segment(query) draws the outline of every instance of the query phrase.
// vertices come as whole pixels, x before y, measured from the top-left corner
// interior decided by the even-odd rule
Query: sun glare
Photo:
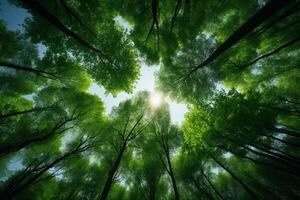
[[[153,108],[156,108],[160,106],[163,100],[163,98],[161,94],[156,92],[153,92],[150,97],[150,103]]]

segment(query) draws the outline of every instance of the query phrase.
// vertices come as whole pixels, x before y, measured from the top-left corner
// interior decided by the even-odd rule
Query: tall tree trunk
[[[282,133],[293,137],[300,138],[300,133],[296,131],[283,128],[279,128],[273,127],[271,128],[269,128],[269,129],[278,133]]]
[[[207,196],[209,200],[215,200],[215,199],[211,193],[205,189],[205,187],[200,184],[198,180],[197,180],[193,177],[191,178],[192,184],[197,190],[198,190],[199,194],[203,194],[204,192],[205,196]]]
[[[68,28],[54,15],[45,7],[42,4],[35,0],[18,0],[20,1],[29,8],[44,18],[50,23],[55,26],[55,27],[61,31],[66,35],[72,38],[85,47],[95,52],[100,54],[102,56],[112,64],[112,63],[109,58],[105,55],[103,51],[91,45],[86,41],[79,36],[79,35],[72,31]]]
[[[43,108],[35,108],[27,110],[13,112],[1,115],[0,116],[0,120],[11,117],[20,115],[33,112],[38,111],[46,110],[46,109],[50,107],[45,107]]]
[[[269,37],[275,36],[274,35],[286,30],[286,29],[298,24],[299,22],[300,24],[300,20],[299,19],[294,21],[293,22],[282,27],[278,30],[275,30],[268,34]]]
[[[300,36],[297,37],[290,41],[280,46],[275,49],[274,49],[271,51],[258,57],[252,61],[244,65],[240,66],[239,67],[239,68],[244,69],[252,65],[262,59],[267,57],[272,56],[275,54],[288,47],[291,46],[299,41],[300,41]]]
[[[270,22],[254,32],[253,35],[257,36],[256,37],[260,35],[266,31],[271,27],[277,23],[283,20],[292,15],[298,11],[300,10],[300,3],[296,3],[295,5],[292,5],[292,7],[282,14],[275,19]]]
[[[168,166],[168,171],[171,178],[173,188],[175,196],[175,200],[180,200],[179,194],[178,191],[175,177],[172,166],[169,153],[166,153],[167,162]]]
[[[32,68],[18,65],[11,63],[3,61],[0,61],[0,66],[13,69],[20,71],[29,72],[27,73],[32,73],[38,76],[45,77],[43,78],[56,79],[54,78],[58,79],[59,78],[55,75],[56,73],[49,72]]]
[[[97,199],[102,200],[106,200],[110,191],[112,185],[118,168],[122,159],[124,153],[127,147],[127,141],[124,141],[124,142],[117,157],[117,158],[114,163],[108,174],[106,181],[99,198]]]
[[[200,170],[202,174],[210,186],[216,194],[220,199],[225,200],[225,199],[222,195],[213,184],[209,178],[204,172],[204,171],[200,166]]]
[[[280,166],[275,165],[270,163],[257,160],[251,157],[245,156],[247,155],[240,154],[222,146],[216,146],[219,148],[225,151],[225,152],[229,152],[238,157],[243,158],[252,162],[255,164],[262,165],[266,166],[270,168],[275,169],[293,176],[299,176],[296,172],[290,171],[290,170]],[[251,152],[255,154],[258,153],[251,149],[252,150]]]
[[[253,181],[255,186],[259,186],[259,187],[262,191],[261,190],[261,194],[263,194],[263,197],[267,199],[277,200],[281,200],[278,196],[278,195],[273,192],[272,189],[273,188],[270,188],[266,185],[262,183],[256,178],[248,174],[246,175]]]
[[[32,144],[45,141],[55,135],[61,134],[66,131],[74,127],[72,126],[65,128],[59,131],[57,131],[67,123],[72,120],[74,119],[70,118],[62,122],[60,122],[52,128],[52,130],[45,134],[42,133],[36,134],[37,136],[23,140],[19,143],[12,144],[8,144],[0,147],[0,156],[6,155],[17,151],[22,149]]]
[[[67,159],[73,155],[83,151],[82,146],[85,143],[80,142],[80,144],[74,149],[64,154],[45,166],[40,166],[41,162],[38,166],[36,166],[34,171],[31,171],[31,173],[29,173],[25,176],[24,176],[20,179],[18,181],[12,188],[9,186],[4,189],[1,193],[0,196],[2,200],[9,200],[14,199],[14,197],[22,191],[27,188],[36,181],[51,168],[53,167],[62,161]],[[34,172],[38,170],[36,173]]]
[[[267,135],[265,136],[274,140],[279,141],[282,143],[283,143],[288,146],[295,147],[300,149],[300,145],[295,143],[290,142],[276,137],[271,135]]]
[[[155,184],[151,186],[150,185],[149,192],[149,200],[155,200],[156,190],[156,185]]]
[[[214,156],[211,155],[211,158],[220,166],[232,176],[234,180],[236,180],[244,189],[253,199],[257,200],[258,198],[246,184],[240,179],[227,167],[221,162],[217,160]]]
[[[258,149],[268,154],[272,155],[288,162],[291,164],[295,165],[298,169],[300,166],[300,161],[296,158],[295,157],[280,150],[272,147],[261,145],[262,144],[258,145],[253,143],[247,143],[247,145],[249,145]],[[276,153],[279,152],[281,153]],[[271,151],[272,150],[274,151]],[[278,152],[275,152],[276,151]]]
[[[206,66],[212,62],[219,56],[225,52],[227,50],[233,46],[249,33],[265,21],[271,17],[286,6],[292,3],[294,1],[290,0],[271,0],[253,16],[249,19],[241,26],[224,42],[205,60],[200,64],[190,71],[190,72],[187,77],[194,73],[199,69]]]
[[[226,137],[226,139],[230,142],[247,150],[259,156],[261,156],[267,158],[276,162],[277,163],[283,164],[286,167],[290,168],[294,170],[298,170],[299,169],[298,167],[293,165],[293,163],[289,162],[284,159],[282,159],[276,156],[265,153],[263,152],[265,151],[260,152],[248,147],[243,144],[241,144],[238,142],[230,138]],[[291,170],[290,172],[292,172]]]

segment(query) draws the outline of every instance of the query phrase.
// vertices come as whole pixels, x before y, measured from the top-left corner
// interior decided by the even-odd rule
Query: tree
[[[171,159],[172,153],[174,153],[179,146],[181,141],[180,134],[180,133],[177,127],[170,124],[170,116],[168,110],[168,106],[164,106],[166,107],[163,107],[154,114],[154,132],[156,140],[158,144],[159,149],[158,152],[159,157],[167,173],[170,177],[174,193],[175,199],[178,200],[180,199],[178,188],[176,181],[175,173],[173,167]]]
[[[206,199],[213,200],[284,199],[300,199],[300,126],[299,53],[300,3],[295,0],[255,0],[241,1],[197,0],[151,0],[145,1],[73,0],[13,0],[2,4],[17,12],[0,21],[0,198],[22,200],[108,199],[113,200],[131,200],[135,199],[156,200],[176,199],[187,200]],[[147,65],[157,66],[155,91],[163,94],[158,105],[152,106],[152,92],[137,92],[114,107],[110,113],[105,112],[105,105],[101,96],[91,94],[91,84],[97,84],[107,94],[117,95],[121,92],[129,93],[138,90],[135,86],[141,67],[152,67]],[[176,110],[172,110],[174,101],[187,104],[188,110],[181,125],[172,123],[171,116],[177,115]],[[12,31],[11,20],[23,14],[27,15],[20,29]]]
[[[126,150],[139,135],[143,132],[147,125],[144,119],[143,121],[144,115],[142,111],[145,106],[145,96],[146,94],[141,93],[141,94],[131,101],[129,100],[122,103],[112,111],[112,119],[111,130],[117,134],[117,138],[112,138],[112,144],[117,154],[117,155],[111,167],[108,172],[106,181],[103,187],[100,195],[98,199],[106,200],[109,193],[112,185],[116,178],[117,174],[116,174],[122,159]]]

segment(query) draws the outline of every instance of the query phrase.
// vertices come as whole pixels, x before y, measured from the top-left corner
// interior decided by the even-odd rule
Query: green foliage
[[[0,199],[7,200],[15,199],[48,200],[58,199],[121,200],[147,199],[151,200],[242,199],[300,199],[300,142],[299,11],[300,1],[266,1],[168,0],[164,1],[152,0],[143,1],[79,0],[32,1],[21,0],[9,2],[23,9],[31,16],[26,18],[21,31],[8,30],[4,21],[0,21]],[[157,64],[161,68],[155,73],[157,90],[174,100],[189,104],[189,110],[182,125],[172,123],[169,102],[164,99],[158,107],[151,106],[151,93],[146,91],[140,92],[115,106],[109,114],[104,113],[104,103],[101,98],[87,92],[92,83],[96,83],[114,96],[121,92],[131,93],[139,76],[142,64]],[[262,12],[267,8],[272,8],[267,12]]]

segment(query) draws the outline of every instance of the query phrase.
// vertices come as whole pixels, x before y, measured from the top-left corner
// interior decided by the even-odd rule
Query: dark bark
[[[236,180],[244,189],[252,198],[256,200],[257,199],[259,199],[246,184],[240,179],[227,167],[221,162],[217,160],[214,156],[211,156],[212,159],[220,166],[232,176],[234,180]]]
[[[117,157],[117,158],[114,163],[108,174],[108,175],[101,193],[99,199],[100,200],[106,200],[108,196],[109,192],[114,181],[115,176],[118,168],[121,162],[121,160],[125,151],[127,147],[127,141],[124,141],[124,142]]]
[[[296,3],[295,5],[292,5],[292,7],[282,14],[276,18],[260,28],[253,33],[254,36],[255,34],[255,38],[256,37],[262,34],[266,31],[271,27],[281,21],[292,15],[298,11],[300,10],[300,3]]]
[[[271,127],[273,128],[269,128],[269,129],[278,133],[282,133],[292,137],[300,138],[300,133],[296,131],[283,128],[281,128]]]
[[[66,35],[72,38],[80,44],[85,47],[99,54],[112,64],[113,64],[107,56],[103,51],[93,46],[86,41],[82,38],[76,33],[72,31],[68,28],[54,15],[44,6],[42,4],[35,0],[18,0],[21,2],[29,8],[35,12],[39,15],[47,20],[47,21],[58,29]]]
[[[257,160],[254,158],[247,156],[243,154],[238,153],[230,149],[226,148],[223,146],[216,146],[219,148],[225,151],[225,152],[229,152],[236,156],[250,161],[254,163],[254,164],[263,165],[270,168],[275,169],[293,176],[295,176],[295,175],[299,177],[299,175],[295,172],[283,167],[267,162]],[[257,152],[253,150],[249,151],[253,153],[257,156]],[[239,147],[241,147],[247,150],[249,150],[249,148],[245,148],[239,145]],[[259,154],[258,155],[264,157],[263,155]]]
[[[294,21],[293,22],[282,27],[278,30],[275,30],[268,34],[269,37],[271,37],[275,34],[277,34],[281,32],[286,30],[286,29],[298,24],[299,22],[300,24],[300,20],[299,19]]]
[[[181,8],[182,2],[182,0],[177,0],[176,3],[176,4],[173,16],[172,17],[170,30],[172,31],[173,28],[177,17],[179,12]]]
[[[12,188],[10,184],[1,192],[0,196],[2,200],[9,200],[14,199],[14,197],[22,191],[29,187],[35,182],[51,168],[58,164],[59,163],[69,158],[75,154],[77,154],[83,152],[92,147],[92,145],[86,144],[87,140],[81,140],[79,144],[73,149],[59,157],[54,160],[48,164],[45,164],[42,162],[35,166],[33,170],[29,170],[29,173],[28,173],[16,182]]]
[[[57,79],[59,78],[56,74],[58,73],[50,72],[49,72],[32,68],[18,65],[11,63],[3,61],[0,61],[0,66],[17,70],[19,71],[23,71],[34,74],[38,76],[40,76],[44,78],[53,79]]]
[[[175,176],[173,170],[170,158],[170,156],[168,153],[166,156],[167,159],[168,171],[171,178],[173,188],[175,196],[175,200],[180,200],[179,193],[177,187]]]
[[[151,6],[152,8],[152,22],[151,26],[149,30],[145,41],[147,41],[153,30],[154,26],[156,27],[157,41],[157,46],[159,50],[159,42],[160,38],[159,27],[159,4],[158,0],[152,0]]]
[[[65,1],[66,0],[59,0],[59,1],[62,5],[64,9],[67,13],[67,14],[73,18],[83,27],[89,32],[97,38],[97,35],[84,23],[82,21],[76,12],[70,7],[69,7]]]
[[[277,169],[283,168],[281,169],[284,170],[289,173],[295,175],[299,177],[300,176],[296,173],[295,172],[299,170],[299,167],[294,165],[294,163],[278,157],[264,152],[263,150],[259,151],[258,152],[256,147],[256,149],[253,149],[244,145],[237,143],[233,143],[235,144],[246,150],[247,150],[252,153],[258,156],[266,158],[271,161],[273,161],[273,163],[272,165],[278,166]]]
[[[160,158],[163,165],[169,175],[171,179],[173,190],[174,190],[175,200],[180,200],[180,198],[178,190],[174,173],[172,166],[170,155],[169,145],[168,136],[163,133],[165,132],[160,131],[159,130],[157,135],[159,138],[159,142],[163,151],[163,153],[167,161],[167,163],[163,160],[162,155],[159,153]]]
[[[148,186],[149,188],[149,200],[155,200],[156,198],[157,184],[159,180],[159,178],[156,179],[156,177],[153,181],[149,182]]]
[[[222,54],[227,50],[233,46],[248,34],[265,21],[271,17],[286,6],[292,3],[294,1],[288,0],[283,1],[281,0],[271,0],[253,16],[249,19],[242,25],[224,42],[205,60],[200,64],[192,69],[188,75],[186,76],[188,77],[194,73],[199,69],[208,65],[213,62],[216,58]]]
[[[275,111],[279,114],[284,114],[291,115],[300,116],[300,110],[299,110],[293,106],[294,107],[288,106],[291,107],[291,108],[286,107],[286,109],[283,105],[282,107],[278,106],[276,107],[272,105],[264,104],[260,104],[259,107],[261,108]]]
[[[38,135],[31,138],[27,138],[26,140],[22,140],[21,142],[13,144],[8,144],[4,146],[0,147],[0,155],[3,156],[20,150],[32,144],[33,144],[45,141],[56,135],[61,134],[66,131],[74,127],[72,126],[68,127],[61,130],[58,130],[61,128],[70,121],[75,120],[75,118],[70,118],[61,122],[60,122],[54,126],[50,132],[46,133],[40,133],[35,135]]]
[[[279,198],[277,194],[275,194],[272,190],[272,188],[270,188],[266,185],[262,183],[257,179],[253,176],[252,176],[249,174],[246,175],[253,181],[255,186],[260,186],[257,188],[261,189],[261,194],[263,194],[263,197],[268,199],[277,200],[281,200],[281,198]]]
[[[294,162],[284,156],[272,152],[262,147],[252,143],[247,143],[243,142],[243,144],[235,140],[228,137],[223,137],[225,138],[229,141],[236,145],[241,147],[257,155],[265,157],[275,161],[279,163],[283,164],[287,167],[291,167],[294,169],[298,170],[300,168]],[[257,149],[261,151],[262,152],[257,151],[246,146],[247,145],[248,145]]]
[[[101,200],[106,200],[114,181],[117,170],[120,164],[125,151],[127,148],[130,141],[134,139],[140,134],[144,127],[142,129],[135,131],[138,125],[141,121],[143,117],[143,115],[140,115],[140,116],[126,136],[126,129],[128,122],[128,120],[125,125],[125,130],[124,128],[123,132],[118,132],[120,131],[116,130],[119,135],[121,136],[122,142],[122,146],[121,146],[119,151],[118,152],[117,158],[112,166],[109,171],[104,186],[98,199]]]
[[[225,199],[222,195],[213,184],[209,178],[204,172],[202,168],[200,166],[200,170],[202,174],[210,186],[216,194],[220,199],[225,200]]]
[[[278,138],[271,135],[266,135],[266,137],[267,137],[280,142],[288,146],[297,147],[295,148],[300,148],[300,145],[295,143],[289,142],[289,141]]]
[[[240,66],[239,67],[239,68],[244,69],[254,64],[260,60],[266,58],[270,56],[272,56],[277,53],[286,48],[293,45],[299,41],[300,41],[300,36],[297,37],[289,42],[286,43],[269,52],[258,57],[252,61],[244,65]]]
[[[20,115],[33,112],[42,111],[47,109],[51,107],[44,107],[42,108],[35,108],[26,110],[13,112],[1,115],[0,116],[0,120],[4,120],[3,119],[11,117]]]
[[[300,163],[299,158],[296,157],[275,147],[274,147],[260,143],[253,143],[249,142],[245,144],[247,144],[258,149],[267,153],[275,156],[292,163],[295,164],[299,165]]]
[[[210,200],[215,200],[215,199],[211,193],[205,189],[205,186],[201,185],[200,182],[193,177],[191,177],[191,182],[194,187],[198,190],[199,194],[203,194],[204,193],[206,197]]]

